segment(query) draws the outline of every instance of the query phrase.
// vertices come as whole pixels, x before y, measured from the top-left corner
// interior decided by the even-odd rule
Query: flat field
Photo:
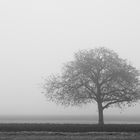
[[[107,133],[101,132],[81,133],[60,133],[51,132],[53,133],[43,132],[1,132],[0,135],[0,140],[140,140],[140,133],[129,133],[111,132]]]
[[[22,131],[31,132],[64,132],[74,133],[77,132],[138,132],[139,134],[140,130],[140,124],[106,124],[102,127],[96,124],[54,124],[36,123],[10,123],[12,124],[6,123],[1,123],[0,126],[0,132],[24,132]]]
[[[101,127],[96,124],[0,124],[0,140],[140,140],[140,124],[105,124],[104,127]]]

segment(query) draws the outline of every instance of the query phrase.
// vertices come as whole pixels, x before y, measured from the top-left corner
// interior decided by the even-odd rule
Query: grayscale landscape
[[[56,139],[69,140],[136,140],[140,140],[140,43],[139,39],[140,33],[140,0],[119,0],[115,1],[109,0],[28,0],[21,1],[17,0],[5,0],[0,2],[0,140],[52,140]]]

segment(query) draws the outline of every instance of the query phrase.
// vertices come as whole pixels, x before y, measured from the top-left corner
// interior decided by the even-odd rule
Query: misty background
[[[26,0],[22,1],[14,0],[5,0],[0,2],[0,116],[23,115],[39,115],[43,116],[52,115],[86,115],[88,116],[97,115],[96,104],[91,104],[81,107],[83,108],[75,107],[71,107],[65,108],[57,105],[51,102],[47,102],[45,97],[41,92],[42,90],[40,85],[43,81],[43,79],[53,73],[57,73],[61,72],[63,64],[73,59],[74,53],[82,49],[86,49],[103,46],[113,50],[118,53],[121,58],[126,59],[138,69],[140,69],[140,0],[119,0],[115,1],[109,0],[70,0],[72,1],[64,0]],[[130,108],[125,108],[122,110],[115,108],[109,109],[104,112],[105,115],[133,116],[140,116],[140,105],[139,103]]]

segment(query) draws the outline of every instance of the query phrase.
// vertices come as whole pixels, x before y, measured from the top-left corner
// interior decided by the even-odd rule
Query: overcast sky
[[[47,102],[43,94],[41,94],[41,88],[37,85],[42,82],[42,77],[48,76],[52,73],[59,73],[64,63],[71,60],[74,53],[81,49],[86,49],[104,46],[117,52],[122,58],[127,59],[138,69],[140,69],[140,0],[23,0],[25,1],[17,0],[4,0],[0,2],[0,114],[3,115],[9,114],[10,115],[19,114],[29,115],[36,114],[41,115],[56,114],[60,115],[65,114],[89,114],[93,115],[97,113],[96,105],[92,104],[92,105],[83,106],[83,108],[66,108]],[[124,109],[123,114],[128,115],[135,114],[133,115],[140,114],[139,108],[140,104],[137,104],[134,108]],[[118,114],[120,113],[119,109],[114,108],[104,112],[107,114]]]

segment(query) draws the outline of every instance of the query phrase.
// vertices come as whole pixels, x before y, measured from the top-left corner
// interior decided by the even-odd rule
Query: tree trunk
[[[101,126],[105,125],[104,124],[103,110],[102,104],[100,103],[98,103],[98,124]]]

